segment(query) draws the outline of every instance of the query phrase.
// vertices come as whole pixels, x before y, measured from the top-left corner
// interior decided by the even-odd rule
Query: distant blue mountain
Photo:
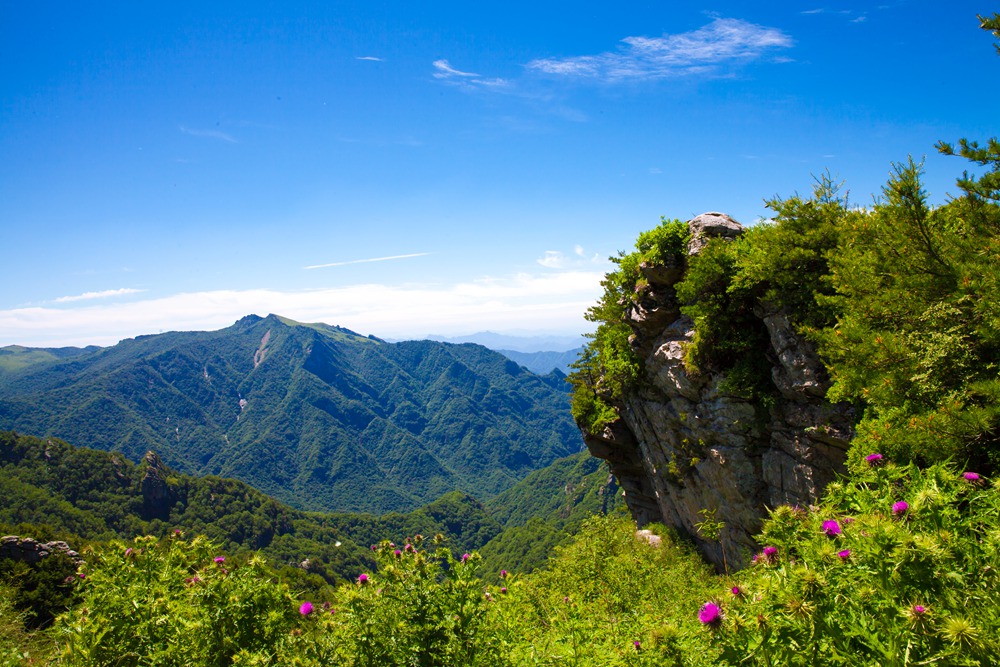
[[[545,351],[535,352],[523,352],[501,349],[496,350],[519,365],[539,375],[546,375],[556,370],[563,374],[568,375],[571,369],[570,365],[578,359],[584,347],[578,347],[574,349],[562,352]]]
[[[528,335],[524,336],[507,334],[502,334],[486,331],[465,336],[455,337],[448,337],[436,335],[425,336],[427,340],[459,344],[464,343],[474,343],[498,351],[511,351],[524,353],[543,352],[563,352],[572,351],[582,347],[587,339],[582,335]]]

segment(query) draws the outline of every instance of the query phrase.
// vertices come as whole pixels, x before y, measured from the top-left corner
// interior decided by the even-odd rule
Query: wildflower
[[[881,464],[883,460],[883,455],[879,453],[873,453],[866,456],[865,460],[870,466],[874,467]]]
[[[981,476],[977,473],[969,471],[963,473],[962,477],[966,480],[973,483],[979,482],[981,480]]]
[[[699,609],[698,618],[701,623],[707,626],[714,628],[718,627],[721,623],[722,617],[721,609],[715,602],[707,602]]]
[[[485,592],[484,595],[484,597],[486,600],[491,602],[493,600],[492,596],[489,592]]]
[[[312,602],[306,601],[302,603],[299,609],[299,613],[304,616],[307,616],[312,613],[313,609]]]
[[[731,592],[734,597],[740,597],[743,595],[743,591],[737,586],[733,586],[731,589]]]
[[[79,572],[77,576],[82,580],[86,578],[86,574],[82,572]]]
[[[406,544],[404,548],[405,551],[415,553],[416,551],[415,547],[411,544]]]
[[[636,651],[640,651],[641,649],[641,644],[639,640],[635,640],[633,643],[634,647]]]
[[[500,592],[505,595],[506,593],[507,595],[507,588],[505,587],[501,587]]]
[[[563,598],[563,602],[567,604],[569,603],[569,597],[567,596]]]
[[[366,584],[368,581],[368,575],[364,573],[363,573],[359,575],[358,579],[358,583],[362,585]]]
[[[501,579],[506,578],[508,573],[506,573],[508,572],[504,569],[500,571],[500,577]]]
[[[898,501],[892,505],[892,514],[898,516],[904,514],[908,511],[909,507],[908,503],[905,501]]]
[[[777,547],[773,546],[765,546],[761,556],[764,561],[768,563],[773,563],[777,561],[778,555],[778,551]]]
[[[225,562],[225,557],[223,556],[218,556],[213,559],[215,563],[221,563]]]
[[[126,558],[128,558],[132,556],[134,552],[132,548],[130,547],[126,549],[124,554]]]
[[[466,563],[470,557],[470,553],[464,553],[461,558],[461,563]]]
[[[402,553],[403,552],[399,549],[395,549],[394,553],[394,557],[398,559],[399,558],[401,557]]]
[[[827,536],[833,538],[839,536],[842,532],[840,524],[835,520],[827,520],[822,523],[822,530]]]
[[[837,556],[838,555],[842,561],[847,561],[850,557],[851,553],[851,549],[845,549],[838,552]]]
[[[373,552],[378,551],[378,546],[374,544],[372,544],[371,547],[370,547]]]
[[[927,610],[923,605],[917,604],[912,607],[912,613],[915,615],[924,615]]]

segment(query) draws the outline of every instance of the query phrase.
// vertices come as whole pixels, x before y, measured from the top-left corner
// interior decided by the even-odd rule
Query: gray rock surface
[[[63,553],[79,565],[84,561],[77,552],[71,549],[65,541],[57,541],[42,543],[30,537],[5,536],[0,538],[0,559],[7,559],[34,564],[55,553]]]
[[[618,405],[620,417],[597,436],[585,435],[586,444],[593,456],[607,460],[625,493],[626,502],[639,527],[654,521],[673,526],[693,536],[704,554],[721,569],[742,567],[759,547],[753,539],[769,509],[784,504],[805,506],[816,502],[827,484],[842,471],[854,418],[848,405],[830,405],[824,398],[827,387],[826,373],[811,344],[795,332],[784,312],[756,312],[769,331],[770,347],[759,352],[772,361],[772,378],[780,396],[775,406],[764,414],[747,400],[722,392],[723,376],[689,374],[683,360],[684,347],[693,335],[693,323],[680,313],[673,286],[683,275],[677,267],[641,267],[647,282],[636,295],[635,304],[626,311],[626,319],[634,332],[630,345],[644,363],[644,380]],[[744,229],[735,220],[721,213],[707,213],[690,220],[689,255],[699,252],[711,237],[736,238]],[[696,524],[706,519],[705,510],[724,523],[720,541],[708,541],[699,535]]]

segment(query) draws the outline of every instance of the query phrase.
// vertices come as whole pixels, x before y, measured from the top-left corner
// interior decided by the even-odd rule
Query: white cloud
[[[479,77],[479,75],[474,73],[460,71],[452,67],[447,59],[440,59],[433,62],[433,66],[438,70],[433,74],[437,78],[466,77]]]
[[[611,82],[650,79],[693,74],[711,74],[723,64],[755,60],[774,49],[792,47],[793,39],[779,29],[759,25],[736,19],[717,18],[699,30],[653,38],[637,36],[626,37],[622,41],[624,46],[616,52],[561,58],[538,59],[527,64],[529,69],[560,76],[595,79]]]
[[[30,307],[0,311],[0,345],[19,344],[31,346],[110,345],[124,338],[170,330],[212,330],[225,327],[247,314],[278,314],[300,321],[341,325],[361,333],[396,338],[427,334],[460,335],[482,330],[507,331],[517,329],[578,334],[591,328],[582,315],[598,299],[603,272],[590,270],[519,274],[502,278],[483,278],[450,285],[393,285],[369,284],[312,290],[284,291],[264,289],[214,291],[178,294],[167,297],[103,303],[88,302],[74,307]]]
[[[563,268],[566,264],[567,259],[561,251],[545,251],[544,256],[535,261],[542,266],[549,268]]]
[[[381,62],[385,62],[382,58],[371,56],[361,56],[356,58],[357,60],[368,61]]]
[[[425,256],[432,253],[423,252],[421,253],[413,253],[400,255],[361,259],[343,261],[313,265],[302,267],[306,270],[343,266],[356,264],[386,261]]]
[[[110,290],[86,292],[80,295],[66,296],[56,298],[54,302],[63,303],[87,300],[100,299],[138,293],[145,291],[132,288],[122,288],[115,290]]]
[[[575,254],[580,257],[585,257],[585,249],[580,245],[578,244],[574,246],[574,254]]]
[[[497,90],[506,89],[510,82],[501,78],[484,78],[475,73],[462,71],[452,67],[447,59],[439,59],[432,63],[435,69],[433,76],[438,79],[448,83],[469,89],[483,88]]]

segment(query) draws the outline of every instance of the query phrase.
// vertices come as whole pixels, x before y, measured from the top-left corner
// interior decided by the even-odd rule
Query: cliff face
[[[658,521],[693,535],[703,553],[718,566],[741,567],[758,547],[753,538],[769,508],[784,504],[804,506],[816,502],[823,489],[843,467],[854,418],[848,405],[830,405],[824,398],[827,387],[826,373],[811,344],[795,332],[783,312],[760,308],[755,314],[767,328],[771,345],[759,352],[769,361],[777,398],[769,411],[721,390],[724,376],[717,374],[693,375],[683,365],[684,344],[694,336],[693,323],[681,314],[673,288],[683,275],[683,266],[642,266],[646,281],[625,316],[634,333],[631,346],[643,362],[643,378],[617,407],[620,417],[597,436],[584,434],[590,453],[607,461],[625,492],[628,506],[639,526]],[[689,256],[698,253],[710,237],[736,238],[744,227],[721,213],[707,213],[690,220]],[[699,536],[695,524],[704,520],[703,510],[715,511],[715,519],[724,523],[720,541],[708,541]]]

